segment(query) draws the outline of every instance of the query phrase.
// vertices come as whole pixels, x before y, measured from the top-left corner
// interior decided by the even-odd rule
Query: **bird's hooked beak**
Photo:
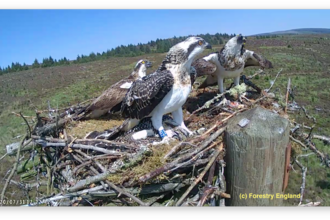
[[[149,61],[147,61],[145,65],[146,65],[147,68],[151,68],[152,67],[152,63]]]
[[[244,45],[246,42],[246,38],[244,37],[240,34],[238,35],[237,36],[237,43],[239,43],[240,45],[240,43]]]
[[[212,49],[212,45],[207,42],[206,43],[206,47],[204,48],[208,49]]]

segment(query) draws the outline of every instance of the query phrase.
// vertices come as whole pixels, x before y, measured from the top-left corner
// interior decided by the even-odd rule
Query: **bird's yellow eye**
[[[201,41],[198,42],[200,46],[201,45],[204,43]]]
[[[142,61],[142,64],[146,63],[144,62],[146,61]]]

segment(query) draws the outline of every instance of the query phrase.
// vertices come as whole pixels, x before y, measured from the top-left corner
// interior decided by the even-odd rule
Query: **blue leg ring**
[[[166,136],[167,136],[166,132],[164,130],[160,130],[159,133],[159,134],[162,139]]]

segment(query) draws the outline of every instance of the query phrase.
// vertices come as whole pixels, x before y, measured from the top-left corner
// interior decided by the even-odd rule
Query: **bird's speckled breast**
[[[238,54],[236,55],[232,55],[226,54],[224,50],[220,52],[219,57],[219,61],[222,67],[227,71],[233,71],[241,69],[243,66],[244,68],[244,60],[242,56]]]
[[[181,86],[191,85],[190,68],[188,69],[184,67],[181,65],[173,65],[169,64],[167,67],[167,68],[173,75],[174,79],[174,86],[177,85]],[[173,74],[174,72],[176,74]]]

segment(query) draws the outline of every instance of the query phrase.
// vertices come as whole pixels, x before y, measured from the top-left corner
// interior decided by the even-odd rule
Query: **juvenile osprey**
[[[195,69],[201,69],[200,66],[206,66],[204,73],[197,71],[199,76],[208,75],[204,82],[199,86],[199,89],[218,84],[219,89],[220,93],[224,93],[223,81],[227,78],[234,78],[234,82],[235,86],[239,84],[240,75],[245,67],[252,66],[259,66],[262,68],[272,68],[272,63],[266,59],[254,52],[246,49],[244,47],[246,40],[241,34],[230,39],[220,51],[221,52],[212,53],[204,58],[197,60],[194,64]],[[212,69],[212,63],[216,67]]]
[[[134,81],[143,77],[146,76],[146,69],[152,67],[152,63],[147,60],[139,60],[135,66],[131,75],[121,80],[110,87],[106,90],[88,106],[86,108],[83,113],[83,115],[79,116],[79,119],[90,119],[97,118],[108,113],[108,112],[112,113],[120,111],[121,104],[124,97]]]
[[[194,134],[185,126],[183,119],[182,105],[185,103],[191,90],[191,78],[190,74],[191,70],[191,64],[195,57],[201,53],[206,48],[211,48],[211,45],[203,39],[199,37],[189,37],[184,41],[177,44],[170,49],[157,71],[134,82],[124,98],[121,108],[121,112],[124,117],[132,119],[129,125],[128,130],[138,124],[138,121],[146,117],[151,117],[152,125],[158,132],[163,142],[168,142],[169,138],[166,133],[162,124],[162,116],[165,114],[172,113],[173,119],[177,124],[190,135]]]
[[[107,138],[111,140],[115,140],[120,141],[125,140],[126,135],[131,135],[132,140],[137,141],[135,140],[145,139],[148,137],[154,137],[158,136],[158,131],[154,129],[153,125],[152,124],[151,117],[146,117],[141,120],[134,120],[126,119],[121,125],[114,129],[113,129],[110,134],[109,132]],[[169,125],[173,127],[174,127],[178,126],[169,115],[163,115],[163,125]],[[195,81],[197,74],[197,72],[195,68],[191,66],[190,71],[191,87]],[[172,136],[176,134],[171,130],[166,130],[166,133],[170,136]],[[182,131],[179,126],[178,130],[179,129],[183,132],[182,133],[186,135],[187,133],[186,131]],[[122,139],[119,135],[124,133],[124,139]]]

